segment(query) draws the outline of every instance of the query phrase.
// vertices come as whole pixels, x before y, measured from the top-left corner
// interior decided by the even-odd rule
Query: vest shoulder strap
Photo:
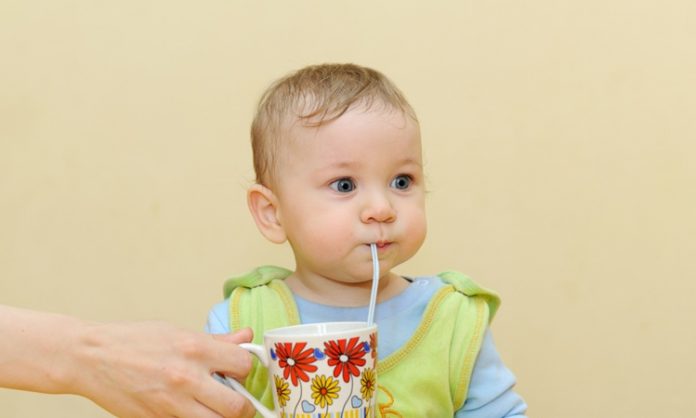
[[[262,334],[258,330],[266,330],[299,323],[299,315],[292,295],[284,280],[292,271],[274,266],[262,266],[244,275],[229,279],[224,286],[224,294],[229,300],[230,328],[236,330],[245,327],[250,327],[255,330],[254,343],[262,343]]]
[[[439,274],[438,275],[444,282],[453,286],[456,291],[470,297],[475,297],[483,299],[488,306],[489,320],[490,322],[492,320],[500,305],[500,296],[495,292],[479,285],[471,278],[459,272],[453,271],[446,271]]]
[[[292,273],[290,270],[280,267],[270,265],[266,265],[257,268],[246,274],[228,279],[223,286],[223,293],[225,298],[229,297],[234,289],[239,287],[252,288],[268,284],[272,281],[278,279],[284,279]]]

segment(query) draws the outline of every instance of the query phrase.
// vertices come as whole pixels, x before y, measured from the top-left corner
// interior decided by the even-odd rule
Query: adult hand
[[[88,327],[82,338],[82,350],[78,350],[81,359],[75,367],[82,368],[73,384],[74,392],[91,399],[105,409],[120,417],[194,417],[198,418],[229,417],[252,417],[255,411],[247,400],[212,377],[212,372],[219,372],[242,381],[251,369],[251,359],[248,353],[235,345],[252,339],[251,330],[245,329],[233,334],[215,336],[183,330],[164,323],[146,323],[96,324]]]
[[[186,418],[252,417],[255,411],[247,400],[212,377],[215,371],[243,381],[251,367],[251,356],[236,344],[251,341],[252,333],[248,328],[233,334],[215,336],[188,331],[162,322],[92,323],[67,316],[0,305],[0,387],[48,393],[71,393],[89,398],[108,411],[120,417],[129,418],[177,417]]]

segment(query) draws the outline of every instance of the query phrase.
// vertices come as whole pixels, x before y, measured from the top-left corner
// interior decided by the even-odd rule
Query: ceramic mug
[[[377,326],[361,322],[329,322],[277,328],[264,333],[264,345],[244,344],[240,346],[255,355],[267,369],[276,411],[271,411],[249,394],[241,384],[229,378],[226,379],[233,388],[250,400],[259,413],[265,418],[370,418],[375,416],[377,377],[376,371],[377,359]]]

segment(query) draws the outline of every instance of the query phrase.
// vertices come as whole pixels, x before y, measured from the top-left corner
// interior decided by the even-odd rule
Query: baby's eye
[[[352,179],[348,178],[342,178],[332,182],[329,186],[334,190],[341,193],[349,193],[355,189],[355,184]]]
[[[410,176],[406,175],[397,175],[392,181],[390,185],[390,187],[392,187],[400,190],[404,190],[409,188],[412,182],[412,178]]]

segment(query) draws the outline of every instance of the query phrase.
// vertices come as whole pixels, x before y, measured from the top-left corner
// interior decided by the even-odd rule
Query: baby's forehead
[[[418,123],[407,114],[397,109],[355,109],[331,120],[320,124],[297,118],[287,124],[285,129],[279,134],[276,151],[277,161],[292,158],[306,159],[316,156],[323,157],[340,155],[343,151],[359,159],[366,152],[370,152],[372,146],[378,146],[385,141],[390,141],[395,145],[408,137],[410,145],[416,143],[420,150],[420,132]]]

